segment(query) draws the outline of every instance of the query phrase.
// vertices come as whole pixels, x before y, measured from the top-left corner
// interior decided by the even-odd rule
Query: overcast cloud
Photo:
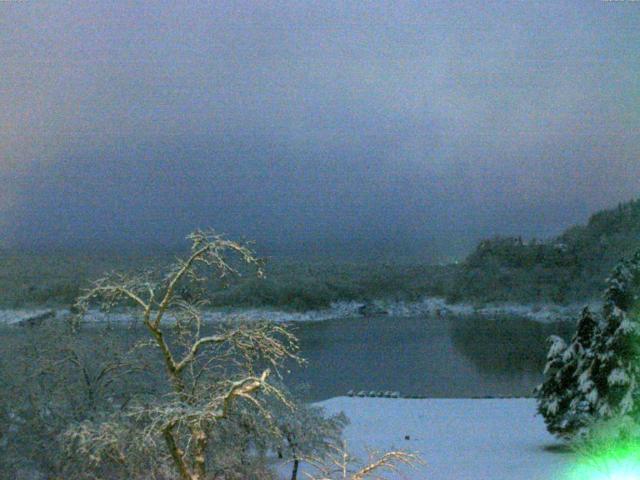
[[[128,242],[172,244],[196,226],[208,226],[285,250],[309,252],[346,246],[397,253],[416,253],[429,244],[442,251],[453,251],[482,236],[498,234],[551,235],[574,223],[584,221],[591,211],[640,196],[640,2],[580,1],[570,2],[266,2],[4,2],[0,3],[0,234],[3,243],[17,246]]]

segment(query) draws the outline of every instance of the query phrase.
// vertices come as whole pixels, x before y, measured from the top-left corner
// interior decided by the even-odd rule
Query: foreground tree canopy
[[[319,478],[361,479],[417,459],[405,452],[389,452],[371,460],[367,466],[355,468],[340,439],[347,420],[342,414],[326,418],[322,409],[306,405],[288,392],[280,374],[287,362],[301,362],[296,339],[283,325],[231,318],[226,322],[204,322],[203,309],[206,305],[204,284],[247,273],[263,277],[263,264],[249,247],[207,231],[198,231],[189,236],[191,252],[164,272],[145,271],[137,274],[111,273],[99,279],[77,299],[72,317],[8,330],[11,342],[4,342],[0,378],[5,387],[0,393],[0,468],[13,479],[39,472],[53,478],[78,479],[173,479],[190,480],[274,478],[275,464],[291,463],[291,479],[296,480],[301,461],[311,465]],[[88,321],[98,310],[136,317],[125,325]]]

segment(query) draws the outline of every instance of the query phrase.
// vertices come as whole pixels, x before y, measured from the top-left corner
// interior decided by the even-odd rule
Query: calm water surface
[[[298,324],[293,327],[301,342],[301,354],[309,362],[305,368],[295,368],[285,379],[292,385],[309,384],[309,399],[318,400],[346,394],[350,390],[386,390],[399,391],[404,396],[449,397],[502,396],[530,396],[532,390],[540,381],[547,347],[545,341],[550,334],[559,334],[564,337],[571,336],[573,325],[565,323],[545,324],[529,320],[512,318],[443,318],[429,317],[399,318],[382,316],[356,319],[340,319]]]

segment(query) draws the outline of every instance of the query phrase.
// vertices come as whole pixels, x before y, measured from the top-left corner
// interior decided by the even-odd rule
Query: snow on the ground
[[[402,468],[403,476],[393,475],[386,478],[398,478],[434,480],[563,480],[574,459],[573,454],[565,451],[560,443],[547,433],[542,418],[535,415],[535,401],[530,399],[403,399],[337,397],[320,403],[328,413],[345,412],[351,422],[344,432],[349,451],[362,459],[367,459],[367,447],[381,452],[398,449],[419,453],[425,464],[415,469]]]
[[[332,303],[329,308],[302,312],[283,311],[269,308],[231,309],[221,309],[206,311],[205,319],[211,320],[226,319],[229,315],[242,317],[250,320],[261,319],[288,323],[306,321],[317,321],[341,318],[360,318],[364,315],[387,315],[395,317],[412,317],[428,315],[447,316],[469,316],[473,315],[486,316],[503,315],[530,319],[545,322],[573,318],[581,310],[584,305],[565,305],[543,304],[535,305],[513,304],[488,304],[478,308],[468,304],[449,304],[443,298],[426,297],[421,300],[413,302],[380,300],[365,303],[354,301]]]
[[[11,309],[4,309],[0,310],[0,324],[10,324],[15,323],[45,314],[55,310],[41,307],[36,308]],[[55,311],[56,315],[60,317],[68,313],[68,310]]]
[[[203,317],[208,321],[218,321],[234,317],[250,320],[267,320],[287,323],[345,318],[362,318],[364,309],[371,313],[364,314],[386,315],[397,317],[412,317],[428,315],[462,317],[474,315],[483,316],[511,316],[544,322],[574,318],[583,305],[573,305],[565,306],[549,304],[532,305],[512,304],[489,304],[478,308],[468,304],[449,304],[442,298],[429,297],[415,302],[377,300],[366,304],[359,302],[337,302],[325,309],[302,312],[295,312],[266,308],[225,308],[206,310]],[[0,323],[15,323],[48,310],[42,308],[9,310],[0,310]],[[131,322],[131,314],[124,312],[105,314],[98,311],[90,311],[89,316],[97,321]],[[68,314],[68,309],[57,310],[58,315]]]

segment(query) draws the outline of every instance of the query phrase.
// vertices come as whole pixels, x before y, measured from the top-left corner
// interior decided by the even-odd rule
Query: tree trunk
[[[192,429],[192,433],[194,444],[194,467],[195,471],[194,480],[204,480],[206,476],[206,460],[207,434],[199,427],[195,427]]]
[[[299,465],[299,460],[297,456],[296,449],[296,445],[291,435],[293,434],[287,433],[286,438],[290,446],[292,452],[293,460],[294,458],[292,473],[291,480],[297,480],[297,476]]]
[[[168,427],[162,432],[169,451],[176,467],[180,475],[181,480],[194,480],[184,459],[184,454],[177,444],[170,427]]]
[[[294,458],[292,473],[291,480],[297,480],[297,476],[299,464],[299,460],[296,458]]]

